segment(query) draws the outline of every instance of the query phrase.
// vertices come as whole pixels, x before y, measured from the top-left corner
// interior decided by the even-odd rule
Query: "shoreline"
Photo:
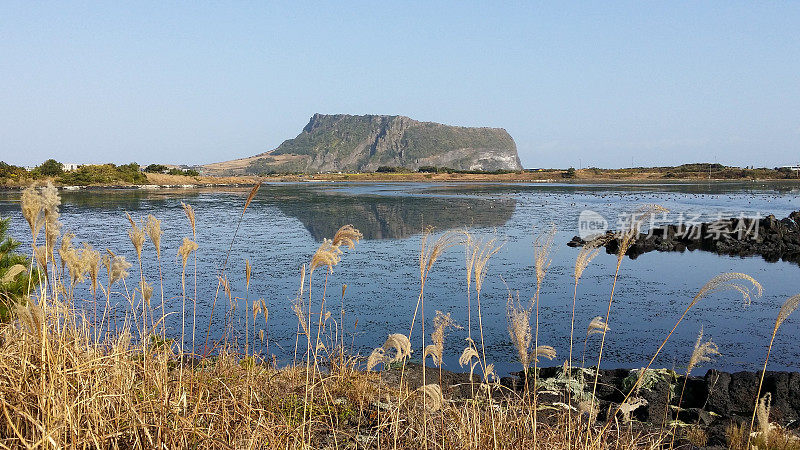
[[[51,181],[59,190],[68,191],[95,190],[151,190],[172,189],[237,188],[249,187],[258,182],[269,183],[317,183],[321,182],[340,183],[470,183],[527,184],[594,185],[610,184],[619,185],[642,184],[652,185],[743,184],[757,184],[762,183],[796,185],[800,187],[800,179],[787,179],[771,178],[767,179],[725,178],[712,179],[696,178],[669,179],[644,177],[606,178],[573,178],[567,179],[526,177],[515,174],[482,175],[466,174],[437,174],[430,178],[417,173],[403,174],[371,174],[329,174],[283,175],[256,177],[219,177],[207,176],[196,178],[181,176],[162,176],[180,178],[175,180],[159,178],[146,184],[111,183],[83,185],[62,185],[51,179],[41,180],[33,180],[29,183],[12,185],[0,185],[0,191],[18,191],[23,190],[33,183],[39,184]]]

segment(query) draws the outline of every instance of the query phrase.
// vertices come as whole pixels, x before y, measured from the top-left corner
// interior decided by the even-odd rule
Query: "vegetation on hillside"
[[[465,148],[488,149],[516,149],[516,145],[510,135],[503,130],[488,128],[477,128],[455,127],[426,122],[414,127],[409,127],[404,133],[401,141],[404,145],[406,157],[414,159],[427,157],[446,152]]]
[[[264,175],[287,174],[300,174],[304,173],[308,161],[308,157],[301,157],[291,161],[280,162],[277,158],[269,156],[265,156],[250,163],[244,172],[249,175]]]
[[[711,293],[731,289],[747,297],[760,294],[761,284],[745,274],[724,274],[710,280],[690,302],[649,362],[600,422],[595,397],[575,398],[565,389],[560,406],[540,403],[539,394],[548,388],[537,382],[539,358],[554,358],[555,350],[540,340],[539,292],[550,267],[554,228],[535,238],[533,252],[536,295],[526,303],[509,294],[507,311],[509,339],[518,352],[526,383],[523,394],[500,386],[484,342],[483,286],[491,258],[503,244],[462,231],[421,235],[418,278],[407,282],[419,288],[416,306],[409,309],[409,329],[393,331],[366,359],[349,354],[344,329],[346,285],[342,287],[341,306],[325,295],[329,275],[356,248],[362,233],[347,224],[322,242],[299,273],[299,288],[291,307],[298,320],[294,363],[280,369],[262,357],[269,346],[269,309],[283,306],[265,301],[250,286],[254,274],[249,264],[235,269],[227,267],[229,254],[215,255],[222,261],[216,289],[192,291],[197,275],[190,269],[207,243],[197,240],[196,224],[204,219],[186,204],[181,248],[168,250],[177,257],[182,282],[177,296],[162,279],[146,279],[144,266],[161,268],[169,252],[161,247],[162,225],[156,217],[127,217],[127,234],[137,258],[131,262],[109,250],[103,255],[88,246],[76,247],[71,234],[60,235],[57,191],[28,189],[22,199],[22,211],[30,226],[36,262],[42,274],[32,298],[16,306],[14,322],[0,328],[0,445],[11,448],[323,448],[541,448],[554,449],[665,448],[674,437],[702,445],[702,429],[675,420],[648,431],[631,422],[631,412],[641,403],[635,398],[651,365],[688,312]],[[456,325],[445,312],[425,318],[425,286],[445,250],[459,246],[465,254],[464,305],[469,321]],[[470,398],[458,400],[447,396],[442,381],[442,352],[461,352],[460,365],[470,372]],[[759,419],[754,441],[761,449],[793,442],[769,421],[769,409],[762,401],[752,414]],[[606,313],[592,321],[587,333],[601,341],[595,367],[601,366],[615,298],[613,286]],[[612,285],[616,286],[627,246],[647,213],[658,209],[649,208],[639,211],[623,234]],[[585,246],[575,261],[572,340],[580,277],[599,249]],[[568,375],[564,385],[598,388],[597,371],[582,367],[589,379]],[[420,388],[409,387],[411,351],[423,362]],[[748,445],[752,436],[746,425],[730,431],[731,445]],[[207,327],[197,319],[198,293],[212,304]],[[781,309],[771,336],[798,305],[798,297],[792,297]],[[698,340],[689,367],[709,359],[709,345]],[[180,319],[180,328],[167,331],[167,301]],[[389,383],[375,368],[399,372],[399,381]],[[259,187],[253,187],[237,220],[242,221]],[[217,337],[209,339],[214,317],[225,319]],[[75,286],[87,283],[90,299],[77,298]],[[574,368],[571,344],[568,355],[561,355],[567,369]],[[411,336],[422,336],[422,347],[412,349]],[[233,277],[241,279],[241,292],[234,291]],[[424,369],[429,356],[434,368]]]

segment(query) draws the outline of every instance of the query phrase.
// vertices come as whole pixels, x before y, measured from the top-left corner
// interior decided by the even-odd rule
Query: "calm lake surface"
[[[779,219],[800,208],[798,185],[774,183],[686,184],[480,184],[286,183],[263,185],[246,212],[231,253],[227,272],[234,297],[245,297],[244,269],[247,258],[253,265],[249,299],[263,298],[269,310],[269,351],[282,363],[291,361],[298,323],[290,307],[299,287],[301,266],[308,262],[323,238],[332,236],[341,225],[352,224],[365,235],[354,250],[347,250],[328,280],[327,308],[338,322],[342,284],[348,284],[344,300],[346,341],[364,356],[381,344],[389,333],[408,333],[419,290],[418,254],[423,226],[435,226],[434,238],[446,230],[469,228],[476,237],[496,237],[505,245],[491,260],[481,299],[488,360],[503,374],[520,368],[506,326],[507,287],[525,302],[535,294],[533,248],[534,228],[543,231],[552,222],[557,227],[552,264],[543,285],[540,306],[540,343],[555,347],[558,359],[544,365],[558,365],[567,358],[573,285],[572,272],[578,250],[565,245],[577,233],[579,212],[588,209],[598,212],[615,228],[618,215],[644,204],[657,203],[671,210],[670,217],[701,215],[703,221],[746,214],[774,214]],[[754,370],[761,366],[776,314],[786,298],[800,292],[800,266],[787,262],[769,263],[759,257],[737,258],[696,251],[683,253],[649,253],[622,264],[602,367],[639,367],[644,365],[699,288],[712,277],[723,272],[745,272],[763,283],[764,295],[745,307],[738,292],[717,293],[701,301],[680,325],[657,365],[684,370],[700,327],[718,344],[722,355],[699,369]],[[63,228],[100,250],[108,248],[136,263],[136,257],[128,237],[126,211],[139,220],[152,213],[163,222],[162,257],[166,303],[171,315],[167,322],[171,336],[180,336],[181,264],[175,253],[183,237],[192,235],[180,202],[190,203],[197,213],[198,269],[198,342],[205,336],[219,273],[249,189],[219,188],[163,190],[100,190],[61,192]],[[450,312],[458,324],[467,325],[464,255],[463,246],[447,250],[433,268],[426,289],[426,332],[430,332],[435,311]],[[617,257],[602,253],[588,266],[578,287],[575,358],[579,360],[586,328],[592,317],[605,314]],[[771,370],[800,370],[800,314],[784,322],[776,340],[770,362]],[[11,217],[11,234],[29,249],[30,235],[19,208],[19,191],[0,193],[0,217]],[[457,359],[464,347],[465,330],[450,330],[445,337],[445,368],[458,371]],[[152,305],[160,304],[158,268],[152,243],[145,243],[145,277],[156,287]],[[211,338],[220,338],[229,301],[220,294],[211,329]],[[325,272],[321,269],[314,273],[312,296],[318,312]],[[596,357],[599,340],[595,335],[588,344],[587,365]],[[420,328],[416,326],[412,336],[417,360],[421,352]],[[235,327],[245,335],[241,301]],[[193,294],[192,262],[187,267],[187,289]],[[134,265],[128,285],[136,285],[140,273]],[[119,294],[111,300],[128,304]]]

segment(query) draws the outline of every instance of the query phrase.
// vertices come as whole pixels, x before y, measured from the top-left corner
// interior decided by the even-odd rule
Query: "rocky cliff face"
[[[329,115],[315,114],[297,137],[284,142],[274,150],[249,159],[243,170],[250,173],[291,172],[372,171],[382,166],[402,167],[415,170],[423,166],[446,167],[461,170],[520,170],[521,166],[514,141],[504,129],[490,128],[455,127],[429,122],[421,122],[402,116],[370,115]]]

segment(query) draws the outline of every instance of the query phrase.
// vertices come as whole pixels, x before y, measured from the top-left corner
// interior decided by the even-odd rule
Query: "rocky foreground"
[[[785,218],[777,219],[773,214],[762,218],[730,218],[695,224],[672,224],[652,229],[647,233],[640,233],[625,254],[632,258],[653,251],[676,251],[680,252],[698,250],[714,252],[719,254],[744,257],[758,255],[770,262],[787,261],[800,264],[800,211],[795,211]],[[617,253],[620,243],[618,234],[613,231],[609,231],[602,235],[586,240],[576,236],[566,244],[572,247],[580,247],[599,238],[609,255]]]
[[[707,433],[709,447],[726,446],[726,429],[730,424],[749,426],[754,407],[760,372],[740,372],[732,373],[710,370],[703,376],[685,376],[666,369],[647,370],[639,389],[628,403],[640,404],[629,413],[631,421],[644,430],[659,429],[665,424],[677,420],[678,426],[697,425]],[[581,402],[590,400],[595,371],[591,369],[573,368],[571,381],[561,366],[540,368],[538,382],[538,403],[543,419],[547,421],[547,412],[565,408],[569,402],[579,414]],[[794,434],[800,433],[800,372],[767,372],[765,377],[761,395],[771,394],[770,422]],[[639,376],[639,369],[600,370],[595,398],[599,405],[596,420],[600,423],[608,421],[610,412],[615,411]],[[470,374],[442,370],[441,385],[445,397],[455,401],[470,398],[480,380],[477,375],[473,375],[474,384],[470,384]],[[500,387],[495,391],[500,399],[505,395],[524,395],[525,385],[523,371],[500,379]],[[420,364],[407,364],[404,376],[410,388],[415,389],[422,385],[421,368]],[[440,371],[429,367],[426,371],[427,383],[440,383]],[[394,369],[381,373],[384,380],[390,383],[398,381],[400,369]],[[529,372],[528,386],[533,386],[532,370]],[[686,387],[678,409],[678,401],[685,382]],[[617,420],[624,422],[624,418],[620,415]]]

